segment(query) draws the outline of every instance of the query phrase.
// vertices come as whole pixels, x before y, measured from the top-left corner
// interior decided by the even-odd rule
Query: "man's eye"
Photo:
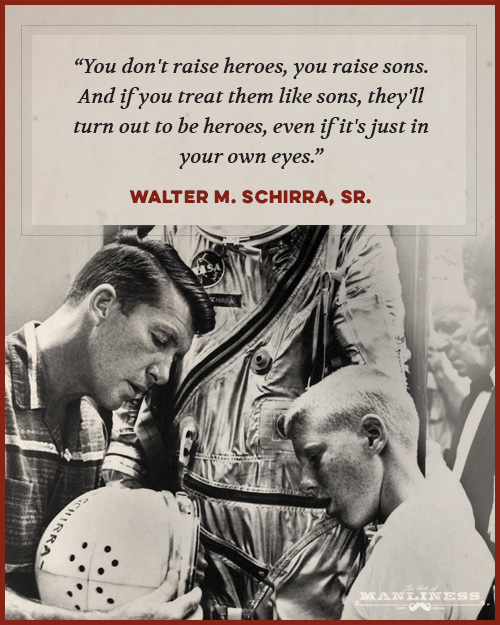
[[[152,334],[152,339],[154,344],[158,347],[162,349],[166,348],[168,344],[168,340],[166,340],[153,333]]]
[[[309,462],[313,468],[317,468],[319,466],[322,455],[322,453],[321,452],[317,452],[308,457]]]

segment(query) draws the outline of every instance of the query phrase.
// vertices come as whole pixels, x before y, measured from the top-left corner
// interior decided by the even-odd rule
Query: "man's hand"
[[[189,618],[196,610],[201,600],[201,590],[197,588],[174,600],[178,587],[178,573],[169,571],[165,582],[157,589],[151,593],[140,598],[118,607],[107,613],[107,618],[113,620],[117,619],[136,620],[181,620]]]
[[[201,608],[197,609],[201,599],[201,590],[197,588],[174,600],[178,587],[178,574],[170,571],[165,582],[157,589],[151,593],[107,612],[90,611],[86,612],[79,612],[40,603],[21,596],[6,588],[6,620],[162,620],[179,620],[191,618],[202,619]]]

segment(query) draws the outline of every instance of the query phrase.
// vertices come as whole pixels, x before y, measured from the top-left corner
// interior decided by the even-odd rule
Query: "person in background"
[[[179,619],[189,616],[198,606],[202,594],[198,588],[176,599],[177,579],[175,572],[153,593],[105,613],[78,612],[37,603],[34,567],[36,548],[46,526],[74,498],[101,485],[101,470],[106,448],[105,432],[97,407],[112,410],[156,384],[164,384],[168,379],[171,365],[189,350],[194,335],[212,331],[214,324],[214,311],[208,297],[189,268],[185,266],[173,248],[155,241],[141,241],[133,232],[123,232],[93,256],[76,277],[62,306],[43,323],[31,322],[6,338],[6,402],[5,406],[6,456],[5,527],[6,618],[35,620],[98,619]]]
[[[449,465],[460,480],[472,504],[476,522],[476,527],[494,555],[495,549],[494,534],[491,530],[494,525],[495,430],[495,367],[491,364],[490,370],[486,372],[470,395],[464,402],[466,406],[462,421],[458,425],[449,457]],[[478,230],[477,236],[466,238],[464,244],[464,282],[470,295],[474,299],[476,306],[474,327],[471,332],[471,340],[477,345],[489,350],[494,358],[495,346],[495,264],[494,226],[486,224]]]
[[[471,381],[473,395],[484,378],[489,375],[494,363],[494,356],[489,345],[476,345],[469,339],[474,322],[475,305],[473,300],[467,293],[463,284],[454,284],[435,299],[432,306],[434,333],[431,337],[429,348],[429,366],[445,406],[445,416],[451,435],[448,440],[438,441],[443,449],[456,448],[456,440],[453,436],[457,426],[461,430],[470,406],[470,397],[464,402],[469,390],[460,384],[460,380],[455,378],[449,368],[451,364],[459,377]]]
[[[384,524],[373,536],[368,550],[366,563],[352,585],[342,612],[342,620],[476,619],[494,578],[494,560],[475,528],[470,506],[465,497],[461,498],[454,488],[443,489],[441,479],[425,479],[417,464],[418,417],[412,399],[402,388],[386,375],[371,368],[350,366],[339,370],[312,387],[291,406],[286,419],[286,429],[302,467],[301,490],[312,497],[328,498],[327,514],[349,529],[358,529],[376,521]]]

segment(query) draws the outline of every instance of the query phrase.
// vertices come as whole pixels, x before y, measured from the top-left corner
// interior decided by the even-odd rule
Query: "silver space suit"
[[[325,517],[324,502],[306,497],[299,491],[300,471],[291,442],[284,437],[281,418],[292,401],[328,372],[347,363],[368,363],[400,377],[404,385],[404,315],[395,249],[387,228],[364,226],[308,226],[272,228],[245,238],[228,236],[218,230],[192,226],[157,227],[148,235],[163,238],[175,247],[185,262],[198,274],[217,310],[216,329],[206,336],[196,337],[171,385],[142,404],[123,409],[115,416],[113,442],[106,462],[107,474],[142,480],[145,455],[154,487],[162,488],[160,476],[178,475],[182,488],[197,499],[201,511],[202,539],[208,564],[203,590],[205,603],[211,605],[211,618],[339,619],[342,609],[342,598],[353,572],[353,564],[362,549],[363,536],[340,527],[336,520]],[[155,443],[155,427],[160,430],[163,449]]]

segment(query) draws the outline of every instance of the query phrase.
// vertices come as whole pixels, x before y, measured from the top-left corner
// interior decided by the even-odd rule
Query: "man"
[[[375,521],[384,525],[373,537],[367,553],[367,562],[356,579],[345,602],[342,620],[475,619],[479,613],[494,576],[494,562],[486,546],[475,529],[469,505],[465,508],[455,488],[442,490],[443,480],[423,477],[417,464],[418,417],[412,400],[403,389],[386,375],[370,368],[350,366],[338,371],[313,387],[292,405],[287,418],[287,430],[302,468],[301,489],[311,497],[328,497],[327,515],[337,519],[345,527],[355,530]]]
[[[445,447],[452,448],[444,453],[450,468],[454,464],[459,439],[473,404],[479,393],[484,390],[487,392],[492,389],[489,375],[494,363],[494,355],[490,345],[476,345],[470,339],[470,333],[474,323],[474,301],[469,297],[462,284],[457,284],[434,302],[432,310],[436,339],[434,344],[438,352],[433,355],[429,349],[429,367],[434,375],[439,390],[443,396],[447,414],[451,422],[453,435]],[[447,371],[439,356],[447,358],[460,377],[471,379],[471,391],[468,397],[461,390]]]
[[[428,437],[439,443],[443,450],[449,448],[462,403],[467,393],[467,384],[464,359],[474,362],[477,348],[467,341],[468,331],[472,324],[474,315],[474,304],[472,299],[468,297],[462,282],[455,282],[446,281],[437,291],[432,299],[432,327],[428,340],[427,356],[428,374]]]
[[[433,319],[434,327],[438,335],[437,349],[445,354],[460,377],[467,377],[474,381],[484,375],[486,367],[488,374],[493,365],[494,358],[490,345],[478,345],[470,341],[470,334],[474,321],[475,309],[474,302],[464,290],[457,287],[452,294],[448,293],[433,305]]]
[[[154,437],[145,425],[148,411],[141,407],[135,429],[149,462],[149,478],[158,480],[166,460],[186,491],[197,498],[202,514],[202,540],[208,565],[202,592],[207,605],[204,617],[271,619],[328,619],[340,616],[341,599],[360,546],[360,534],[341,529],[322,515],[324,502],[304,497],[299,491],[300,470],[290,441],[283,436],[281,418],[293,400],[329,371],[350,362],[373,364],[398,376],[404,386],[404,316],[395,250],[387,227],[259,226],[249,227],[156,227],[149,235],[171,242],[200,278],[217,310],[216,330],[194,344],[177,375],[174,392],[151,398],[166,449],[147,450]],[[108,468],[141,480],[144,476],[141,453],[131,449],[135,413],[120,412],[121,423],[115,420],[116,440],[106,461]],[[199,434],[187,457],[194,430]]]
[[[47,524],[74,498],[100,485],[100,472],[105,450],[105,432],[95,404],[111,411],[156,384],[163,384],[168,380],[171,364],[188,352],[194,335],[210,331],[214,325],[214,310],[193,273],[185,266],[171,247],[152,241],[141,241],[133,232],[123,232],[92,257],[75,279],[62,306],[42,324],[32,322],[6,338],[6,570],[6,616],[15,619],[183,618],[194,610],[200,598],[198,589],[170,603],[176,592],[175,574],[156,592],[105,614],[78,613],[39,604],[30,599],[36,596],[33,571],[36,547]]]
[[[469,293],[476,303],[476,326],[473,338],[477,344],[490,344],[494,351],[495,343],[495,226],[491,220],[479,228],[477,236],[466,238],[463,251],[464,271],[464,282]],[[485,333],[484,327],[488,328]]]
[[[466,417],[457,432],[451,451],[450,464],[454,472],[459,478],[471,502],[474,512],[477,530],[482,535],[493,555],[495,551],[494,534],[495,421],[495,369],[492,362],[475,393],[471,392],[467,402]],[[464,281],[469,293],[476,303],[476,320],[470,339],[483,349],[490,350],[494,359],[495,341],[495,264],[494,228],[492,224],[487,224],[478,230],[478,236],[468,238],[464,245]]]

